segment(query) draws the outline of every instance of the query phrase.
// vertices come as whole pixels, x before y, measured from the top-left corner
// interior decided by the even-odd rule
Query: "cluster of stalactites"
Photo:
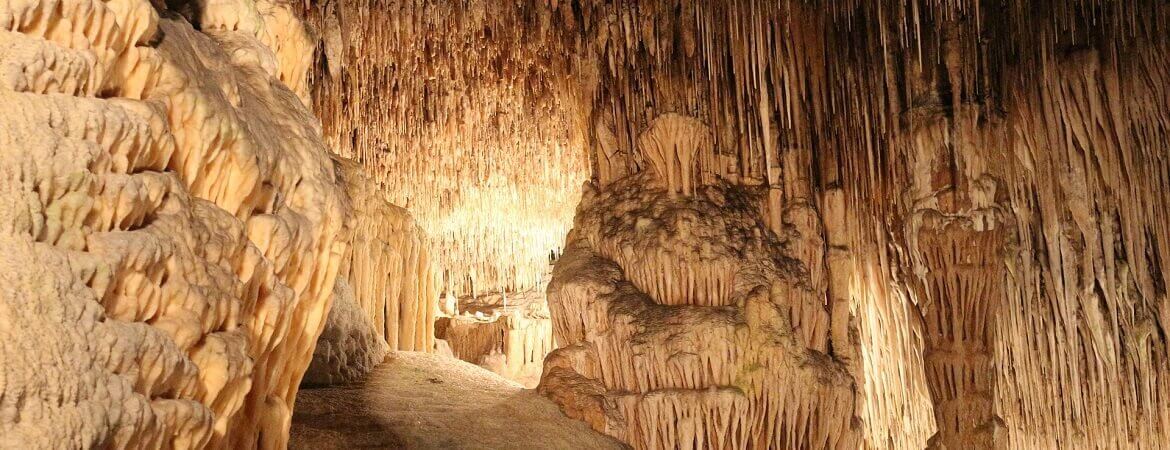
[[[581,1],[577,6],[584,23],[569,21],[571,29],[583,32],[583,50],[595,59],[597,73],[584,90],[594,94],[590,130],[599,177],[638,169],[637,140],[659,114],[676,113],[696,117],[711,126],[720,164],[717,175],[756,182],[768,180],[778,165],[777,153],[793,148],[834,148],[824,163],[854,151],[871,160],[879,159],[889,136],[903,132],[904,112],[921,105],[920,87],[907,79],[906,72],[921,71],[949,86],[936,100],[942,106],[976,102],[991,113],[1004,96],[1009,66],[1041,71],[1053,56],[1075,48],[1099,47],[1108,53],[1133,50],[1143,42],[1166,39],[1167,8],[1154,2],[1081,0],[1066,2],[1005,0],[994,9],[972,0],[885,2],[846,1],[810,2],[790,0],[768,3],[688,0],[620,1]],[[847,165],[829,171],[826,184],[833,184],[841,174],[867,167],[840,160]],[[980,38],[995,34],[996,41]]]
[[[540,284],[552,254],[558,253],[571,221],[580,185],[589,175],[581,101],[570,67],[575,62],[574,35],[563,25],[565,16],[573,16],[567,1],[556,7],[537,1],[505,2],[484,1],[454,2],[427,0],[365,0],[319,4],[307,12],[308,19],[322,34],[322,50],[312,77],[313,100],[327,140],[339,154],[357,161],[390,202],[408,209],[429,237],[435,249],[431,256],[440,269],[440,290],[457,295],[520,291]]]
[[[665,112],[694,117],[711,127],[715,176],[734,183],[768,185],[767,223],[776,233],[793,235],[793,256],[808,265],[814,287],[825,290],[834,317],[857,311],[866,437],[876,447],[921,448],[935,431],[935,416],[954,424],[985,413],[986,399],[975,395],[969,405],[950,406],[949,396],[930,392],[942,377],[927,374],[927,366],[979,379],[973,389],[993,389],[994,413],[1008,430],[996,444],[1024,448],[1068,445],[1113,447],[1168,440],[1163,374],[1170,360],[1158,330],[1170,323],[1165,286],[1170,282],[1166,182],[1170,178],[1163,137],[1167,126],[1165,65],[1170,7],[1158,2],[1042,1],[1007,0],[990,9],[985,2],[750,2],[677,0],[653,2],[581,2],[588,48],[597,58],[599,71],[590,129],[596,177],[605,184],[634,172],[675,162],[647,163],[638,142]],[[953,317],[981,317],[947,329],[986,347],[947,366],[922,361],[948,342],[924,335],[923,321]],[[968,273],[937,267],[927,259],[947,251],[946,245],[978,245],[981,258]],[[964,223],[965,231],[940,239],[920,239],[923,217],[938,213]],[[972,291],[995,297],[971,302]],[[990,279],[994,289],[966,278]],[[600,250],[618,260],[623,253]]]
[[[342,163],[355,215],[353,247],[343,275],[353,290],[355,301],[374,327],[377,336],[386,342],[391,350],[419,351],[428,352],[434,349],[434,325],[439,306],[439,289],[430,240],[406,210],[388,203],[356,164],[347,161]]]
[[[603,243],[598,246],[600,252],[624,267],[629,268],[626,272],[631,282],[640,288],[659,304],[669,305],[722,306],[734,304],[735,300],[734,296],[737,266],[728,261],[719,259],[688,261],[673,252],[655,251],[639,253],[629,246],[619,250],[613,245]]]

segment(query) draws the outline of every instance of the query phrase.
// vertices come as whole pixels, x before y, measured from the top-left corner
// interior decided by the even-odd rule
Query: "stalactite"
[[[587,420],[594,428],[641,448],[857,448],[862,432],[855,417],[854,381],[846,366],[829,354],[829,315],[822,300],[809,286],[807,267],[778,252],[783,246],[764,226],[755,198],[763,194],[747,187],[711,186],[700,188],[693,198],[673,196],[673,190],[642,174],[619,179],[597,192],[585,193],[565,253],[557,263],[548,291],[558,349],[547,358],[539,391],[558,402],[570,416]],[[693,214],[684,228],[661,218]],[[692,277],[690,273],[714,268],[715,277]],[[655,258],[631,258],[640,254],[661,254]],[[623,248],[616,258],[608,257],[617,248]],[[652,209],[658,217],[641,216]]]
[[[433,249],[428,238],[406,210],[388,203],[356,164],[346,160],[342,165],[354,210],[355,219],[353,249],[348,261],[348,269],[343,274],[353,288],[355,299],[380,338],[388,344],[391,350],[420,351],[432,351],[434,346],[434,326],[439,296],[436,270],[432,258]]]
[[[580,184],[589,177],[580,95],[577,79],[568,76],[574,50],[570,6],[550,7],[542,1],[500,2],[485,1],[457,2],[405,0],[360,0],[315,4],[306,15],[324,37],[312,82],[315,111],[321,118],[326,139],[339,154],[357,161],[390,202],[408,209],[436,247],[432,257],[441,271],[439,290],[458,296],[521,291],[542,284],[549,253],[559,251],[569,227]]]
[[[709,126],[714,157],[713,180],[767,189],[759,198],[764,222],[808,269],[811,287],[830,312],[829,350],[861,383],[858,405],[869,447],[923,448],[930,437],[949,448],[1141,447],[1170,445],[1163,374],[1169,363],[1161,330],[1166,325],[1166,182],[1164,61],[1167,56],[1166,25],[1170,10],[1157,2],[1039,1],[969,2],[759,2],[673,0],[653,2],[580,2],[584,50],[599,62],[589,129],[594,176],[604,187],[644,171],[661,174],[665,186],[681,186],[681,180],[658,168],[678,162],[640,150],[639,140],[666,113],[692,117]],[[615,221],[589,239],[594,251],[622,267],[625,277],[657,303],[670,304],[689,278],[670,266],[692,250],[667,248],[666,256],[615,238],[626,225]],[[545,375],[596,390],[588,381],[574,380],[555,365]],[[972,383],[945,381],[937,373],[963,373]],[[963,226],[926,226],[937,214]],[[954,333],[961,333],[965,354],[956,356]],[[611,423],[616,416],[593,414],[593,424]],[[612,205],[617,215],[642,213]],[[593,400],[574,398],[578,412]],[[719,267],[703,260],[701,271]]]
[[[1006,114],[1014,119],[1006,132],[1015,161],[1006,191],[1019,232],[1018,247],[1010,248],[1005,303],[998,325],[996,354],[1003,365],[1020,369],[997,373],[997,408],[1010,428],[1009,443],[1016,447],[1071,446],[1135,447],[1170,443],[1170,390],[1164,378],[1170,364],[1165,335],[1154,331],[1168,326],[1166,284],[1170,252],[1165,245],[1170,201],[1170,158],[1158,142],[1167,136],[1170,92],[1165,81],[1170,77],[1164,63],[1170,47],[1163,43],[1127,54],[1088,50],[1053,57],[1044,63],[1046,78],[1023,70],[1012,77],[1021,85],[1035,87],[1014,92]]]

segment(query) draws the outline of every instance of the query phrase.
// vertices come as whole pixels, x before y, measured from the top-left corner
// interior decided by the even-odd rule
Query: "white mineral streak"
[[[0,448],[194,448],[284,448],[295,393],[319,334],[348,237],[346,198],[311,113],[281,79],[297,84],[308,64],[288,43],[309,42],[287,10],[266,2],[207,6],[209,16],[247,18],[237,26],[209,26],[200,34],[180,19],[161,19],[149,2],[136,0],[15,1],[0,2],[0,107],[9,112],[0,115],[0,262]],[[286,42],[280,49],[264,43]]]

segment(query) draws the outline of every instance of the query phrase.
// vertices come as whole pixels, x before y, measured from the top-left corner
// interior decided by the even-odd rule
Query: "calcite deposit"
[[[435,322],[439,307],[438,281],[429,240],[407,211],[386,201],[358,166],[351,161],[341,161],[340,165],[352,206],[352,250],[344,256],[334,293],[334,304],[324,331],[317,345],[305,383],[316,385],[340,384],[358,380],[382,361],[388,350],[432,352],[435,345]]]
[[[435,236],[442,290],[454,298],[523,290],[541,283],[540,269],[556,258],[576,200],[574,188],[589,178],[600,195],[622,195],[614,189],[660,189],[661,194],[605,214],[688,216],[687,207],[665,212],[713,185],[746,190],[762,237],[771,232],[784,248],[773,251],[800,263],[807,295],[797,328],[811,349],[830,356],[854,385],[853,403],[863,445],[872,448],[1170,448],[1170,359],[1164,332],[1170,322],[1166,285],[1170,285],[1170,161],[1166,148],[1170,8],[1163,2],[1139,0],[855,1],[595,0],[468,2],[367,0],[314,3],[308,10],[322,37],[313,75],[313,97],[331,142],[363,164],[391,199],[415,213],[425,232]],[[638,227],[586,239],[591,254],[620,268],[620,280],[663,307],[735,307],[743,255],[723,249],[713,230]],[[579,410],[611,389],[589,384],[593,396],[572,397]],[[711,208],[696,223],[728,221],[727,212]],[[582,327],[602,333],[615,325],[597,316]],[[553,323],[577,318],[550,306]]]
[[[320,50],[312,77],[312,97],[329,145],[338,153],[357,162],[381,193],[392,203],[408,210],[432,242],[432,258],[439,270],[439,290],[457,297],[525,291],[545,283],[550,253],[559,253],[571,222],[580,182],[589,176],[584,100],[588,95],[568,73],[575,61],[573,44],[560,11],[546,7],[545,0],[500,1],[490,0],[348,0],[308,2],[307,20],[320,32]]]
[[[348,190],[353,201],[355,222],[351,253],[343,276],[353,288],[355,298],[377,333],[392,350],[429,351],[434,347],[434,322],[438,307],[439,294],[430,241],[407,211],[386,201],[372,183],[354,163],[346,162],[344,166]]]
[[[0,265],[0,448],[283,448],[296,392],[323,323],[335,278],[348,242],[348,204],[334,163],[323,144],[315,121],[295,90],[307,69],[306,34],[287,8],[264,0],[206,4],[201,14],[202,33],[173,13],[161,13],[145,0],[8,1],[0,5],[0,129]]]
[[[311,362],[302,381],[302,385],[313,386],[324,386],[350,383],[360,380],[383,361],[389,350],[388,344],[371,321],[367,312],[360,307],[348,280],[338,277],[332,296],[332,303],[325,326],[317,342]]]
[[[857,382],[856,407],[865,445],[871,448],[1160,448],[1170,446],[1169,354],[1166,350],[1167,307],[1170,158],[1166,148],[1170,8],[1160,2],[1041,1],[769,2],[666,0],[645,2],[561,2],[550,7],[573,10],[564,28],[581,31],[582,58],[598,61],[582,88],[593,94],[589,130],[594,180],[602,193],[613,193],[631,176],[655,175],[668,194],[686,196],[688,180],[713,180],[760,189],[760,220],[787,245],[787,254],[807,268],[809,287],[828,313],[829,352]],[[691,276],[678,270],[705,253],[678,245],[678,232],[644,234],[645,243],[621,233],[588,240],[591,253],[620,267],[619,277],[660,303],[722,304],[723,291],[689,296]],[[566,381],[593,394],[561,398],[567,409],[596,423],[630,424],[631,417],[596,414],[612,387]],[[664,123],[696,122],[709,126],[707,133],[677,132],[682,138],[662,144],[657,136]],[[611,314],[583,319],[583,330],[603,335],[628,325]],[[556,367],[607,364],[582,356],[564,364],[546,361],[546,384],[557,377]],[[620,207],[627,216],[671,204],[665,197]],[[549,287],[554,323],[582,320],[579,313],[557,312],[556,280]],[[584,298],[607,298],[600,288],[579,293]],[[572,241],[558,265],[574,262]],[[641,370],[639,364],[607,362],[626,371]],[[558,266],[557,276],[581,276]]]
[[[636,448],[1170,449],[1170,150],[1170,3],[1156,0],[309,0],[5,0],[0,6],[0,448],[283,448],[302,375],[315,354],[313,382],[353,381],[379,362],[384,350],[446,351],[522,381],[541,371],[540,390],[569,415]],[[460,405],[469,414],[510,410]]]
[[[783,253],[784,243],[764,226],[755,197],[761,194],[742,187],[719,185],[693,187],[693,196],[676,196],[674,181],[640,174],[625,178],[597,191],[587,186],[566,250],[557,264],[548,290],[558,348],[547,358],[540,391],[558,402],[570,416],[588,421],[594,428],[639,448],[856,448],[860,443],[860,422],[855,419],[855,382],[844,365],[829,353],[829,316],[823,301],[811,287],[807,267]]]
[[[547,354],[555,348],[551,318],[543,285],[535,289],[517,293],[497,294],[459,299],[457,311],[438,319],[435,324],[436,337],[443,340],[450,350],[452,356],[478,365],[530,388],[536,387],[542,372],[543,362]]]

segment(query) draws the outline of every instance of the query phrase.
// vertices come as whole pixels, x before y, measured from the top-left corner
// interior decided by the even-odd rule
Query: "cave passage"
[[[1157,0],[307,0],[10,0],[0,6],[0,448],[319,449],[1170,449],[1170,3]]]

